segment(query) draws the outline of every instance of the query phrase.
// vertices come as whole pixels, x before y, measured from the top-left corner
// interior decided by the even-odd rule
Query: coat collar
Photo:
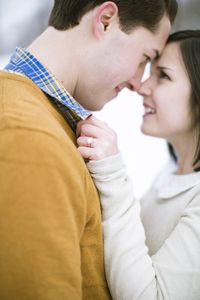
[[[190,189],[199,184],[200,184],[200,172],[195,172],[188,174],[182,175],[178,175],[174,174],[176,169],[176,166],[174,162],[170,161],[163,169],[155,181],[155,185],[154,185],[157,192],[159,198],[165,198],[163,199],[171,198],[177,195]]]

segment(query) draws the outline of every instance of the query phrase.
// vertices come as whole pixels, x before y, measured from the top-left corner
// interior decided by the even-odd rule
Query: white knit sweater
[[[87,164],[93,178],[100,193],[102,209],[105,250],[105,260],[106,274],[111,293],[114,300],[196,300],[200,299],[200,172],[184,175],[173,175],[172,168],[167,167],[154,183],[152,188],[140,202],[134,198],[131,179],[127,175],[120,154],[100,161],[91,161]]]

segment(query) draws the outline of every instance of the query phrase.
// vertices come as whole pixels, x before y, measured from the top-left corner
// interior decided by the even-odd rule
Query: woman
[[[88,166],[101,196],[105,249],[105,261],[107,278],[111,293],[114,300],[150,300],[154,299],[189,300],[200,299],[200,30],[192,31],[187,30],[171,35],[162,56],[152,64],[150,77],[141,85],[140,92],[144,99],[144,107],[145,111],[141,128],[143,133],[153,136],[165,138],[168,143],[173,158],[156,179],[151,189],[140,202],[134,199],[131,182],[127,175],[120,155],[118,151],[115,133],[102,122],[92,117],[88,121],[80,122],[78,129],[80,136],[77,140],[80,152],[84,158],[89,160]]]

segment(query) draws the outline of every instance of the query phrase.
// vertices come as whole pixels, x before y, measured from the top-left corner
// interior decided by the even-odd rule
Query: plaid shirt
[[[48,95],[50,100],[57,107],[64,117],[68,122],[73,130],[76,131],[76,125],[78,121],[85,119],[92,114],[83,108],[66,90],[60,82],[56,79],[54,75],[49,72],[33,55],[26,50],[22,48],[17,47],[11,58],[9,63],[5,68],[6,71],[12,72],[19,73],[28,77],[44,92]]]

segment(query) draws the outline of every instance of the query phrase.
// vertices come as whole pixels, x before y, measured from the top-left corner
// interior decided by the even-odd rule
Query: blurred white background
[[[135,190],[135,194],[139,197],[143,195],[149,187],[159,170],[168,158],[168,154],[165,141],[155,138],[144,136],[140,131],[140,126],[142,119],[143,112],[142,99],[134,93],[124,89],[115,100],[106,105],[104,109],[100,112],[94,114],[106,122],[117,131],[120,148],[127,166],[128,172],[133,179]],[[17,45],[25,47],[38,35],[47,27],[49,13],[53,4],[53,0],[0,0],[0,68],[2,69],[7,62],[11,53]],[[200,28],[200,22],[199,18],[200,12],[200,4],[199,0],[179,0],[179,13],[176,21],[173,30],[177,30],[185,28]]]

